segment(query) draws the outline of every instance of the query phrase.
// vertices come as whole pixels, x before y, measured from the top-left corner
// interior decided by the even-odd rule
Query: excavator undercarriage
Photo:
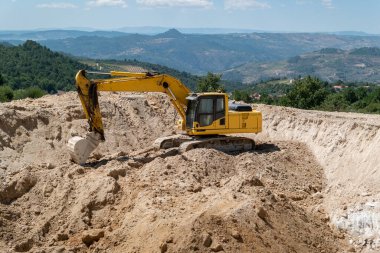
[[[170,150],[172,153],[174,149],[176,154],[180,154],[196,148],[210,148],[225,152],[241,152],[254,150],[255,146],[255,140],[246,137],[230,136],[209,136],[193,137],[182,134],[163,137],[161,137],[155,140],[149,151]],[[88,158],[101,142],[100,136],[94,132],[88,132],[85,138],[76,136],[69,139],[67,147],[68,146],[72,160],[79,164],[85,164]]]

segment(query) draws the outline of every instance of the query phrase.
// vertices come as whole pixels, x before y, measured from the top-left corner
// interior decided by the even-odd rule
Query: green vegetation
[[[281,99],[281,104],[298,108],[309,109],[316,108],[322,104],[328,95],[327,84],[322,83],[319,79],[308,76],[308,77],[296,81],[294,85],[290,91],[286,96]]]
[[[26,41],[23,45],[17,46],[0,45],[0,100],[1,102],[28,97],[35,98],[40,97],[47,93],[55,93],[59,90],[67,91],[75,89],[73,84],[75,74],[79,69],[90,68],[67,56],[53,52],[33,41]]]
[[[210,72],[208,72],[208,74],[204,77],[200,78],[200,79],[197,84],[196,89],[197,92],[221,92],[225,92],[225,88],[224,87],[221,83],[221,75],[217,74],[214,74]]]
[[[276,95],[263,93],[259,102],[262,103],[280,105],[294,107],[302,109],[312,109],[330,111],[359,112],[366,113],[380,113],[380,87],[372,84],[364,85],[356,83],[345,84],[341,82],[331,84],[324,82],[317,78],[308,76],[297,80],[291,85],[289,85],[287,92],[280,95]],[[340,91],[335,91],[333,88],[334,85],[341,85],[345,87]]]
[[[0,86],[0,102],[6,102],[10,101],[14,98],[14,94],[12,89],[8,86]]]
[[[46,91],[45,91],[38,87],[34,86],[33,87],[29,87],[24,89],[15,90],[14,93],[14,99],[18,99],[29,98],[37,98],[41,97],[46,94]]]
[[[251,93],[250,94],[249,90],[233,90],[231,98],[234,100],[239,101],[243,101],[247,103],[249,103],[253,102],[253,100],[251,96],[250,97]]]
[[[22,89],[13,90],[11,87],[7,86],[0,86],[0,102],[8,102],[14,99],[34,98],[38,98],[41,97],[47,93],[41,89],[40,88],[35,86]]]
[[[221,84],[220,75],[210,74],[204,78],[156,64],[149,63],[126,59],[122,61],[110,60],[93,60],[87,59],[80,62],[68,56],[53,52],[33,41],[27,41],[23,45],[17,46],[8,46],[0,45],[0,102],[4,102],[28,97],[32,98],[36,98],[48,93],[56,93],[58,90],[67,91],[75,89],[74,80],[75,75],[79,69],[96,70],[100,70],[104,72],[112,70],[131,71],[131,68],[138,67],[143,71],[147,71],[168,74],[177,78],[192,90],[195,90],[197,85],[211,85],[209,90],[223,90],[224,88]]]

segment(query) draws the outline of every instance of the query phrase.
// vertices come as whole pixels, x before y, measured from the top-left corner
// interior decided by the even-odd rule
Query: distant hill
[[[68,30],[48,30],[44,31],[6,31],[0,32],[0,40],[7,41],[21,41],[32,40],[36,41],[57,39],[76,38],[82,36],[99,36],[109,38],[120,36],[124,36],[128,34],[127,33],[115,31],[90,31]]]
[[[228,80],[237,80],[246,83],[256,82],[262,80],[268,80],[272,78],[284,78],[282,77],[292,78],[309,75],[316,76],[323,80],[331,82],[341,80],[345,82],[369,82],[380,83],[380,48],[374,47],[365,47],[349,50],[344,50],[333,48],[327,48],[298,56],[292,57],[285,61],[261,64],[253,62],[228,70],[223,73],[223,77]]]
[[[8,42],[0,41],[0,45],[3,46],[11,47],[12,45],[12,44]]]
[[[290,57],[324,48],[331,47],[343,49],[351,49],[365,46],[372,47],[380,47],[380,36],[341,36],[332,34],[284,33],[240,33],[207,35],[203,34],[184,34],[174,29],[169,31],[155,35],[132,34],[110,38],[95,36],[84,36],[73,38],[41,41],[41,43],[53,50],[68,53],[76,56],[100,59],[132,59],[159,64],[196,74],[203,74],[209,71],[214,72],[219,72],[236,67],[249,62],[263,63],[284,60]]]
[[[209,27],[211,28],[177,28],[181,33],[194,34],[221,34],[242,33],[263,32],[268,32],[263,30],[250,29],[228,28],[213,28]],[[147,34],[154,35],[164,32],[172,28],[164,27],[145,26],[141,27],[123,27],[117,30],[122,32],[131,33]]]
[[[137,72],[147,71],[163,73],[171,75],[179,79],[190,88],[194,90],[199,77],[191,74],[156,64],[141,62],[134,60],[127,61],[105,60],[81,60],[55,52],[33,41],[28,41],[23,44],[18,46],[14,46],[0,43],[0,88],[2,83],[10,87],[15,90],[36,86],[49,93],[54,93],[59,90],[67,91],[68,90],[75,90],[74,79],[76,72],[81,69],[105,71],[116,70]]]

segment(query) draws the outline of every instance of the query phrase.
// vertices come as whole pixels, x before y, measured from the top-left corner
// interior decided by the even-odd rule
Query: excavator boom
[[[119,72],[113,71],[108,74],[111,76],[117,76],[117,78],[89,80],[86,76],[86,72],[82,70],[76,74],[76,87],[87,119],[90,127],[90,131],[95,131],[100,135],[102,140],[105,140],[101,113],[98,101],[98,92],[103,91],[137,92],[157,92],[166,93],[170,98],[171,102],[183,120],[185,120],[185,111],[187,104],[186,98],[191,91],[177,79],[167,75],[156,75],[148,73],[139,73]]]

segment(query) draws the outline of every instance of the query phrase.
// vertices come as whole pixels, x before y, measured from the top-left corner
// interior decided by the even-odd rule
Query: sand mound
[[[192,150],[181,155],[170,154],[135,152],[148,147],[158,137],[172,134],[176,116],[168,100],[164,96],[147,94],[140,95],[110,94],[99,97],[104,118],[107,142],[101,144],[87,165],[83,167],[70,162],[64,143],[72,136],[85,133],[87,126],[78,101],[74,92],[59,96],[46,96],[37,100],[17,101],[0,105],[0,246],[1,252],[189,252],[340,252],[366,249],[367,245],[347,246],[349,238],[343,230],[336,229],[330,222],[335,221],[330,208],[338,187],[318,155],[313,156],[314,147],[290,140],[297,139],[295,135],[288,135],[287,128],[299,129],[303,118],[295,114],[293,121],[286,121],[287,114],[298,111],[283,111],[281,117],[275,115],[283,109],[267,107],[263,108],[268,131],[259,138],[257,151],[231,154],[207,149]],[[328,153],[320,151],[332,161],[336,161]],[[343,199],[343,195],[337,195],[339,201]],[[285,136],[280,136],[281,130]]]

